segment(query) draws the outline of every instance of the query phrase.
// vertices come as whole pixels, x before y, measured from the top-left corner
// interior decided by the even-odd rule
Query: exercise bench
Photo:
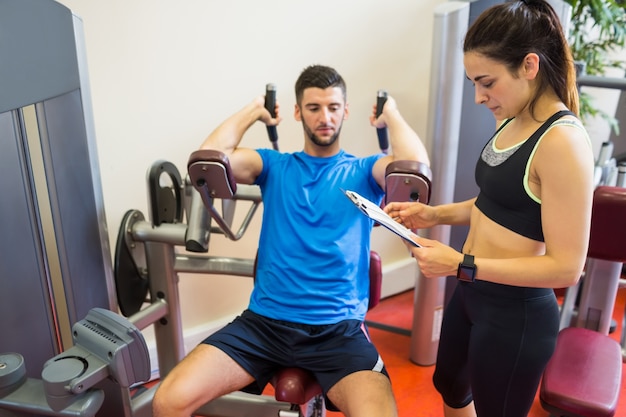
[[[544,372],[540,388],[540,401],[543,408],[554,416],[579,417],[611,417],[615,415],[622,375],[622,355],[619,343],[607,335],[613,310],[623,263],[626,259],[626,189],[621,187],[601,186],[594,191],[589,249],[582,294],[575,326],[563,328],[558,335],[555,351]]]

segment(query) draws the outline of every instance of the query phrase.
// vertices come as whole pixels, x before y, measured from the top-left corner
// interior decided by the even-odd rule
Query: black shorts
[[[388,377],[383,361],[370,339],[365,324],[357,320],[346,320],[335,324],[323,325],[310,325],[270,319],[247,310],[232,322],[207,338],[202,342],[214,346],[225,352],[255,378],[255,382],[242,390],[251,393],[260,394],[273,375],[281,368],[290,367],[298,367],[313,373],[325,394],[336,383],[344,377],[357,371],[370,370],[382,373]]]

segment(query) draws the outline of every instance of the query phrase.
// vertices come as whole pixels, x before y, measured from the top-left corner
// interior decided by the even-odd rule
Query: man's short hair
[[[325,89],[331,87],[338,87],[342,90],[344,101],[346,100],[346,86],[344,81],[340,74],[334,69],[330,67],[321,65],[312,65],[305,68],[301,73],[296,82],[295,87],[296,101],[299,107],[302,99],[304,90],[308,88],[316,88]]]

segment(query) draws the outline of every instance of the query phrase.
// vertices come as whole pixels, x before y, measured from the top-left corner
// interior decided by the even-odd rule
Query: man
[[[280,123],[280,115],[273,118],[264,107],[264,97],[258,97],[215,129],[203,143],[202,148],[220,150],[227,155],[237,182],[260,185],[264,204],[263,224],[260,237],[255,284],[248,309],[226,327],[210,336],[190,353],[164,380],[154,398],[154,417],[188,416],[208,401],[237,390],[260,392],[278,368],[298,367],[310,370],[322,386],[329,407],[335,407],[348,416],[371,417],[398,416],[389,379],[381,358],[369,339],[364,323],[369,291],[369,245],[372,221],[357,211],[341,190],[351,190],[373,201],[380,202],[383,196],[385,169],[394,159],[415,160],[428,164],[428,156],[420,139],[401,116],[393,99],[389,97],[380,116],[376,118],[375,109],[369,121],[377,128],[388,127],[393,156],[380,154],[364,158],[349,155],[339,147],[340,128],[349,115],[344,79],[333,69],[319,64],[305,68],[296,82],[295,120],[303,123],[304,151],[289,154],[267,149],[252,150],[238,146],[245,132],[258,120],[271,127]]]

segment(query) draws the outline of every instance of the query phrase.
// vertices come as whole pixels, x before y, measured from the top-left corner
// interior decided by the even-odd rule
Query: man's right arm
[[[207,137],[199,149],[207,149],[218,150],[224,153],[228,158],[237,182],[245,184],[252,184],[263,168],[261,156],[253,149],[238,147],[245,133],[255,122],[259,120],[268,125],[276,125],[280,120],[278,115],[274,120],[264,106],[264,97],[260,96],[224,121]]]

